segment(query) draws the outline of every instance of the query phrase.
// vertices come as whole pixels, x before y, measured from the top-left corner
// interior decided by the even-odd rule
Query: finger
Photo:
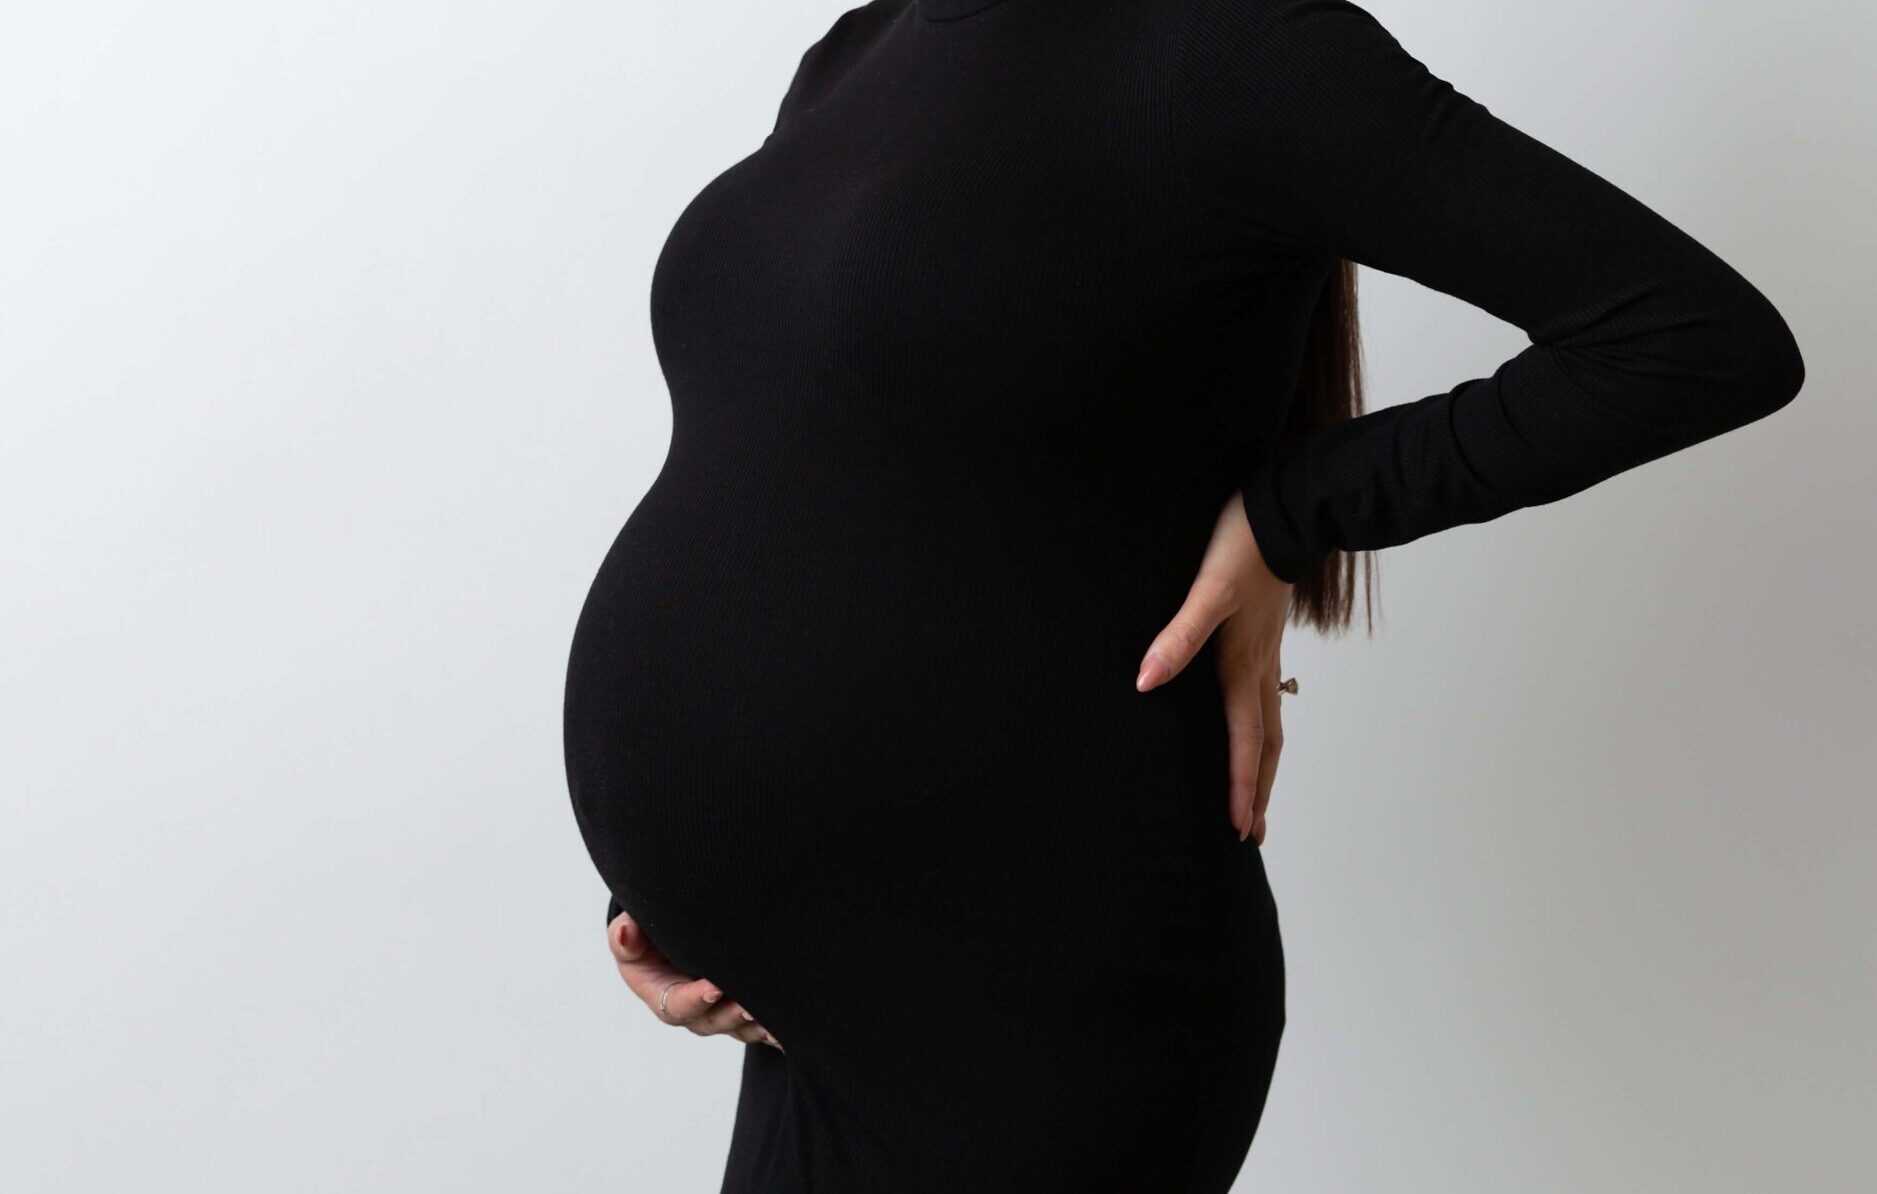
[[[685,1026],[696,1035],[734,1034],[737,1030],[754,1024],[753,1017],[733,1000],[725,999],[707,1009],[704,1013]]]
[[[648,1001],[656,1013],[661,997],[664,1001],[664,1014],[662,1018],[675,1025],[688,1025],[709,1013],[722,998],[723,992],[714,983],[704,979],[677,982],[666,996],[662,985]]]
[[[1262,746],[1254,798],[1251,810],[1251,833],[1259,845],[1263,844],[1267,828],[1265,822],[1283,744],[1280,695],[1277,685],[1282,666],[1275,666],[1267,673],[1260,673],[1254,686],[1260,697],[1263,725]]]
[[[1136,688],[1143,693],[1179,674],[1198,653],[1213,632],[1230,612],[1234,598],[1232,582],[1222,577],[1203,573],[1194,583],[1180,609],[1150,645],[1137,675]]]
[[[743,1023],[730,1030],[730,1036],[734,1036],[746,1044],[765,1044],[776,1049],[782,1049],[781,1043],[746,1010],[743,1010]]]
[[[739,1003],[726,1003],[701,1021],[696,1021],[686,1026],[699,1036],[729,1036],[746,1044],[764,1044],[783,1052],[783,1045],[749,1013],[749,1009]]]
[[[766,1029],[755,1023],[745,1023],[730,1030],[726,1035],[734,1039],[747,1044],[766,1044],[771,1039]]]
[[[622,979],[631,990],[641,998],[650,1002],[655,1001],[664,990],[675,982],[690,982],[695,977],[675,968],[655,949],[648,945],[634,961],[616,961],[616,967]]]
[[[629,913],[623,912],[608,925],[608,942],[617,962],[625,963],[648,960],[648,955],[662,961],[662,957],[651,944],[643,930]]]
[[[752,1014],[738,1005],[739,1021],[727,1034],[744,1043],[759,1043],[768,1045],[782,1052],[782,1047],[773,1035],[761,1023],[756,1021]]]
[[[609,927],[609,941],[621,978],[634,993],[656,1009],[656,1002],[665,989],[677,982],[690,982],[694,977],[675,968],[649,940],[641,927],[623,912]]]
[[[663,1021],[675,1025],[690,1025],[719,1005],[723,997],[723,991],[708,979],[694,978],[674,968],[650,942],[641,928],[628,914],[623,913],[608,925],[609,940],[622,981]]]
[[[1228,807],[1231,823],[1242,841],[1253,832],[1256,800],[1265,740],[1265,712],[1257,690],[1262,670],[1249,661],[1235,662],[1221,673],[1226,717],[1230,774]]]
[[[776,1038],[759,1022],[755,1021],[753,1016],[746,1009],[742,1014],[748,1022],[736,1029],[733,1034],[739,1039],[755,1043],[764,1043],[781,1051],[782,1048]]]

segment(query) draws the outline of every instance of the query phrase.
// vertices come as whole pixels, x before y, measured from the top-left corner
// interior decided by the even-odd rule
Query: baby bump
[[[773,988],[869,970],[875,983],[912,987],[929,980],[928,958],[944,951],[992,978],[1069,991],[1105,962],[1115,934],[1156,943],[1149,959],[1162,974],[1219,966],[1223,926],[1214,913],[1230,896],[1226,802],[1222,713],[1208,658],[1155,694],[1133,692],[1134,666],[1163,613],[1136,578],[1079,574],[1068,558],[1017,551],[970,574],[929,537],[856,545],[829,534],[796,534],[777,552],[777,526],[753,517],[675,515],[671,498],[654,490],[615,542],[591,589],[575,635],[566,688],[565,742],[570,790],[586,843],[606,884],[676,964],[724,983]]]

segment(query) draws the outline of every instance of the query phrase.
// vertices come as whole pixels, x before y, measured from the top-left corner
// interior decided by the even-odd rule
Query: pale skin
[[[1145,650],[1134,685],[1143,694],[1179,675],[1210,639],[1217,639],[1216,657],[1226,711],[1230,766],[1228,815],[1241,840],[1265,841],[1267,812],[1282,745],[1278,684],[1281,678],[1280,648],[1294,587],[1272,574],[1257,546],[1239,496],[1234,493],[1219,514],[1197,574],[1181,607]],[[709,979],[685,974],[673,968],[626,912],[608,924],[608,942],[623,981],[663,1021],[701,1036],[725,1036],[738,1041],[782,1047],[773,1035]]]

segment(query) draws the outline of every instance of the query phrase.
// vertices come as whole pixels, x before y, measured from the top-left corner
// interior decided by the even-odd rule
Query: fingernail
[[[703,998],[706,1003],[714,1003],[721,999],[723,992],[713,985],[704,993]]]
[[[1146,691],[1159,681],[1164,673],[1164,667],[1156,657],[1149,656],[1143,663],[1136,680],[1137,691]]]
[[[754,1019],[753,1015],[744,1008],[740,1013],[742,1017],[745,1021],[753,1021]]]

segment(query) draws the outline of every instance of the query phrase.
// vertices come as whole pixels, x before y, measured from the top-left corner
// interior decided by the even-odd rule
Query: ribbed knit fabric
[[[1229,1188],[1258,1123],[1284,1020],[1282,948],[1258,846],[1239,843],[1227,817],[1225,728],[1212,650],[1160,691],[1133,692],[1134,665],[1189,587],[1218,509],[1237,491],[1272,570],[1294,580],[1333,549],[1379,548],[1553,499],[1777,409],[1799,389],[1803,363],[1780,314],[1738,273],[1633,197],[1501,121],[1424,68],[1360,7],[1338,0],[882,0],[845,14],[804,56],[767,141],[704,188],[673,228],[653,280],[652,323],[674,410],[669,459],[603,561],[575,634],[566,690],[566,762],[577,820],[601,877],[678,967],[716,980],[772,1030],[788,1052],[750,1045],[723,1189],[730,1194],[1117,1191],[1217,1194]],[[1338,256],[1411,277],[1518,324],[1533,344],[1484,378],[1279,443],[1312,308]]]

